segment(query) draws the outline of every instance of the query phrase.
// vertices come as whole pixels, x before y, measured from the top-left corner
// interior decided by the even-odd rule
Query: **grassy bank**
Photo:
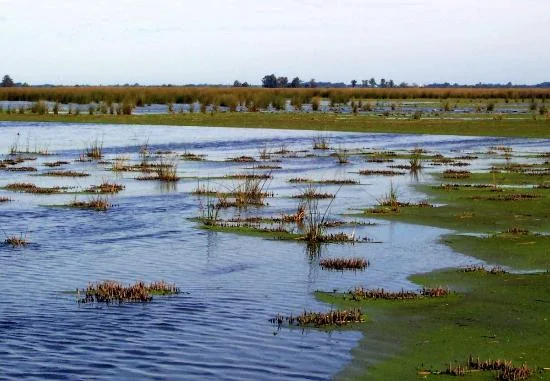
[[[548,270],[534,274],[493,274],[482,272],[464,272],[453,269],[410,277],[413,282],[426,287],[445,286],[458,293],[453,297],[412,301],[354,301],[347,294],[317,293],[318,298],[338,308],[361,308],[371,318],[369,323],[360,326],[365,338],[355,350],[353,362],[340,374],[338,378],[356,380],[371,379],[380,380],[448,379],[457,377],[433,373],[446,370],[448,364],[465,363],[470,355],[486,360],[510,360],[517,366],[526,364],[536,372],[528,379],[550,379],[550,358],[550,347],[547,343],[545,334],[550,328],[550,272],[550,237],[529,231],[546,233],[550,231],[550,190],[544,187],[536,189],[514,188],[502,188],[503,184],[515,186],[545,184],[548,180],[547,176],[533,176],[526,173],[503,172],[498,174],[484,173],[474,174],[468,179],[450,180],[460,184],[449,186],[420,186],[421,190],[429,195],[429,202],[444,205],[437,207],[402,206],[379,213],[370,209],[365,213],[370,217],[442,227],[465,233],[469,232],[484,233],[483,236],[452,234],[443,238],[444,242],[458,252],[496,264],[523,270]],[[466,378],[476,380],[495,380],[495,372],[467,372]],[[490,184],[481,187],[474,184]]]
[[[369,322],[361,325],[364,336],[358,348],[353,350],[354,360],[337,378],[349,380],[374,380],[457,379],[451,376],[430,374],[426,371],[444,371],[449,363],[465,362],[470,354],[485,360],[507,359],[518,366],[526,362],[530,368],[550,368],[550,350],[545,333],[550,330],[548,314],[550,307],[550,274],[526,275],[494,275],[478,273],[465,273],[452,270],[412,277],[416,283],[427,286],[445,285],[464,293],[453,297],[407,301],[353,301],[338,294],[317,293],[319,299],[337,308],[361,308],[370,318]],[[467,379],[478,380],[494,380],[494,372],[475,372],[467,375]],[[550,372],[540,371],[532,379],[550,380]]]
[[[261,128],[332,131],[394,133],[431,134],[477,136],[490,136],[540,138],[550,138],[550,120],[541,118],[536,120],[530,119],[519,119],[505,118],[501,120],[482,118],[484,119],[394,119],[374,116],[310,113],[209,113],[145,115],[58,115],[10,114],[0,114],[0,121],[79,123],[115,124],[194,126]]]

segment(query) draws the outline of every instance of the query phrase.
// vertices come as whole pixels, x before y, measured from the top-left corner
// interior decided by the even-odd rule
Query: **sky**
[[[9,74],[16,82],[103,85],[120,83],[161,84],[216,83],[229,84],[236,80],[258,85],[265,74],[348,83],[353,79],[385,78],[411,83],[454,82],[472,84],[480,82],[521,83],[532,84],[550,80],[550,50],[548,46],[550,27],[550,0],[193,0],[0,0],[0,75]]]

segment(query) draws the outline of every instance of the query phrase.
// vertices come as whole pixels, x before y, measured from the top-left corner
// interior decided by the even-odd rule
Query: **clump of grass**
[[[10,198],[6,197],[0,197],[0,203],[4,203],[12,201]]]
[[[192,161],[204,161],[204,155],[195,154],[190,152],[187,152],[187,151],[180,155],[183,160]]]
[[[60,177],[86,177],[91,175],[89,173],[73,171],[67,170],[69,171],[49,171],[42,174],[43,176]]]
[[[422,158],[421,153],[417,152],[414,152],[412,156],[411,156],[409,160],[410,170],[413,171],[418,171],[422,169]]]
[[[339,148],[339,149],[335,151],[334,156],[336,157],[339,164],[345,164],[349,163],[349,155],[347,150],[342,148]]]
[[[309,326],[319,327],[326,326],[340,326],[355,323],[363,322],[364,320],[362,312],[360,309],[352,309],[348,310],[332,310],[328,312],[309,312],[305,311],[302,314],[295,317],[291,315],[287,317],[279,315],[269,321],[280,326],[286,321],[289,325],[295,325],[304,327]]]
[[[360,182],[356,180],[350,179],[327,179],[329,180],[323,180],[317,181],[315,182],[319,184],[330,185],[355,185],[360,184]]]
[[[325,136],[320,135],[313,138],[313,149],[316,150],[326,150],[330,149],[329,140],[326,136]]]
[[[44,166],[52,168],[54,167],[58,167],[62,165],[66,165],[70,163],[67,161],[56,161],[54,162],[43,162]]]
[[[304,199],[332,199],[336,196],[334,194],[324,193],[319,192],[315,186],[313,185],[309,185],[299,194],[292,196],[293,198]]]
[[[21,233],[19,236],[15,235],[8,236],[6,233],[4,233],[6,237],[5,236],[4,244],[12,246],[14,248],[26,247],[28,244],[28,242],[26,238],[26,234]]]
[[[38,170],[34,167],[24,166],[20,167],[10,167],[5,169],[6,171],[11,172],[35,172]]]
[[[511,361],[496,359],[498,360],[480,360],[479,356],[475,360],[471,355],[466,363],[449,364],[446,370],[442,373],[447,375],[458,376],[464,376],[469,373],[482,371],[483,372],[492,372],[497,371],[495,380],[506,381],[519,381],[528,379],[535,372],[524,364],[518,367],[514,366]]]
[[[152,295],[168,295],[177,294],[181,291],[173,284],[169,284],[163,281],[155,282],[148,284],[142,282],[138,282],[132,285],[125,286],[118,282],[109,280],[88,285],[86,289],[82,291],[85,295],[77,300],[80,303],[101,303],[148,302],[152,300]],[[80,297],[80,290],[77,289],[77,293]]]
[[[369,176],[374,176],[378,175],[385,176],[392,176],[405,175],[405,172],[396,171],[388,170],[360,170],[359,173],[360,175]]]
[[[50,194],[59,193],[67,188],[61,187],[39,187],[34,184],[30,183],[13,183],[5,186],[3,189],[18,192],[37,194]]]
[[[74,201],[69,204],[69,207],[82,209],[86,209],[100,211],[105,211],[109,209],[112,205],[106,197],[96,196],[98,197],[93,197],[87,201]]]
[[[265,180],[270,179],[273,177],[270,172],[265,174],[251,173],[237,173],[239,174],[226,175],[225,178],[228,179],[236,179],[240,180],[249,179],[260,179]]]
[[[296,178],[292,178],[288,180],[288,182],[293,183],[308,183],[313,181],[311,180],[306,178],[302,178],[298,177]]]
[[[166,159],[164,158],[154,165],[148,164],[147,168],[152,168],[156,175],[150,176],[141,176],[136,178],[136,180],[158,180],[166,182],[174,182],[179,181],[180,178],[177,175],[177,163],[172,159]]]
[[[471,176],[471,172],[467,171],[449,170],[447,170],[443,172],[443,178],[458,179],[463,179],[470,178]]]
[[[347,270],[363,270],[369,266],[369,261],[363,258],[328,258],[326,259],[322,259],[319,263],[322,268],[325,269],[342,271]]]
[[[461,272],[467,272],[465,273],[474,272],[480,273],[495,274],[506,274],[507,272],[500,266],[494,266],[490,268],[488,268],[482,265],[470,265],[472,266],[467,266],[458,270]]]
[[[366,289],[362,287],[358,287],[351,290],[348,293],[352,300],[360,301],[363,300],[375,300],[379,299],[388,300],[409,300],[427,297],[431,298],[434,297],[443,297],[449,295],[450,291],[446,288],[441,287],[429,288],[424,288],[419,291],[415,291],[403,290],[395,292],[382,289]]]
[[[379,206],[382,207],[389,207],[393,210],[397,210],[401,204],[398,199],[398,191],[397,187],[393,185],[393,181],[392,183],[391,181],[389,191],[377,200]]]
[[[110,194],[117,193],[123,190],[125,187],[124,185],[115,183],[110,183],[105,181],[102,184],[90,187],[85,190],[86,193],[100,193],[104,194],[106,193]]]
[[[517,235],[524,235],[529,234],[529,230],[518,226],[513,226],[515,227],[508,228],[506,231],[506,233]]]
[[[85,156],[92,159],[101,159],[103,156],[103,141],[98,138],[97,138],[93,141],[86,147],[85,152]]]
[[[256,161],[253,157],[244,155],[242,156],[237,157],[233,158],[230,158],[225,161],[229,162],[234,162],[243,163],[256,162]]]

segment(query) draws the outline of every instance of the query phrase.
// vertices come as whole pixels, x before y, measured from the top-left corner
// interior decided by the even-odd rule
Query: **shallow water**
[[[246,379],[327,379],[346,364],[361,335],[356,332],[326,332],[285,328],[279,330],[267,321],[277,313],[296,314],[306,309],[325,310],[331,308],[316,301],[311,294],[316,290],[346,290],[357,285],[393,289],[416,287],[407,280],[409,274],[480,262],[453,252],[437,240],[444,230],[392,222],[344,229],[380,243],[323,246],[320,257],[359,256],[369,259],[371,265],[365,272],[329,272],[319,269],[318,258],[310,258],[302,244],[295,242],[280,242],[199,230],[189,218],[200,214],[197,197],[190,193],[197,185],[196,177],[217,177],[245,171],[251,164],[224,162],[228,158],[243,155],[258,156],[258,149],[265,144],[270,148],[309,149],[317,132],[212,128],[8,123],[0,123],[0,152],[6,153],[17,138],[20,146],[45,147],[56,154],[23,164],[37,167],[40,173],[49,170],[41,164],[46,161],[70,160],[69,169],[90,172],[92,176],[81,179],[40,177],[35,174],[0,171],[0,187],[13,182],[32,182],[42,186],[63,185],[82,187],[108,180],[124,183],[127,189],[112,198],[115,207],[103,213],[50,206],[88,197],[76,195],[38,196],[0,191],[15,201],[0,205],[0,227],[8,234],[26,233],[31,245],[21,250],[0,245],[0,378],[59,379]],[[326,186],[322,190],[339,193],[331,210],[333,217],[374,204],[393,180],[403,200],[418,201],[425,197],[409,186],[417,181],[409,175],[391,178],[358,176],[357,171],[364,168],[382,168],[386,165],[366,163],[361,156],[351,156],[349,165],[341,166],[325,152],[313,152],[321,157],[282,158],[268,188],[275,193],[264,213],[278,216],[282,211],[293,212],[297,202],[289,197],[304,187],[286,182],[293,177],[310,177],[315,179],[352,178],[362,181],[358,186]],[[488,146],[506,144],[518,152],[542,152],[549,141],[491,138],[377,134],[325,133],[333,147],[399,150],[420,147],[450,155],[487,150]],[[136,173],[115,174],[105,165],[74,162],[86,145],[97,138],[103,141],[106,160],[122,155],[137,159],[139,147],[147,141],[151,149],[206,154],[210,162],[178,162],[178,170],[183,179],[172,187],[135,180]],[[78,305],[73,295],[62,292],[85,287],[89,281],[112,279],[124,282],[164,280],[176,283],[184,293],[170,297],[158,297],[148,304],[100,305]],[[216,179],[206,182],[213,187],[231,187],[233,180]],[[476,161],[471,168],[484,168],[499,159],[489,158]],[[440,168],[427,168],[419,181],[430,181],[430,172]]]

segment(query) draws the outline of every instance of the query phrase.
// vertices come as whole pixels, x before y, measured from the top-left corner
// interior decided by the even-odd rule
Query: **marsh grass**
[[[443,374],[454,376],[465,376],[475,372],[496,372],[495,379],[501,381],[517,381],[526,380],[534,374],[534,371],[524,364],[518,367],[513,365],[512,361],[496,359],[498,360],[482,360],[478,357],[474,359],[471,355],[465,363],[449,363]]]
[[[364,321],[363,312],[359,309],[352,309],[348,310],[332,310],[328,312],[311,312],[305,311],[301,314],[297,316],[286,316],[278,315],[270,320],[271,323],[276,324],[280,327],[286,322],[290,325],[295,325],[303,327],[311,326],[315,327],[334,326],[341,326],[353,323],[359,323]]]
[[[67,170],[69,171],[49,171],[41,174],[42,176],[57,177],[87,177],[91,175],[89,173]]]
[[[450,293],[449,289],[441,287],[425,288],[418,291],[403,290],[399,291],[389,291],[382,289],[366,289],[362,287],[357,287],[347,292],[349,297],[354,301],[371,300],[376,300],[380,299],[387,300],[411,300],[425,298],[425,297],[430,298],[444,297],[449,295]]]
[[[348,270],[362,270],[366,269],[369,265],[369,261],[363,258],[328,258],[320,260],[319,265],[324,269],[341,271]]]
[[[36,194],[54,194],[59,193],[69,188],[65,187],[40,187],[34,184],[30,183],[14,183],[6,185],[3,189],[11,191],[18,192]]]
[[[12,248],[17,248],[26,247],[29,243],[27,240],[27,233],[21,233],[18,235],[9,235],[4,231],[2,230],[5,236],[4,245],[12,246]]]
[[[388,177],[404,175],[406,174],[405,172],[390,170],[371,170],[365,169],[367,170],[361,170],[360,169],[359,174],[365,176],[388,176]]]
[[[75,200],[67,205],[72,208],[86,209],[98,211],[105,211],[112,207],[112,205],[109,201],[107,197],[98,196],[90,198],[88,201],[79,201]]]
[[[95,185],[88,188],[83,192],[88,193],[112,194],[121,192],[125,187],[124,185],[115,183],[112,183],[105,181],[99,185]]]
[[[313,138],[313,149],[316,150],[326,150],[330,149],[329,141],[328,137],[321,135],[319,135]]]
[[[92,159],[101,159],[103,156],[103,141],[98,138],[97,138],[89,144],[85,149],[85,156]]]
[[[132,285],[125,286],[121,283],[109,280],[104,282],[90,283],[85,290],[77,290],[78,299],[78,303],[112,303],[135,302],[149,302],[153,299],[153,295],[171,295],[181,293],[175,284],[169,284],[163,281],[155,282],[148,284],[142,282],[138,282]],[[81,291],[85,296],[81,297]]]

